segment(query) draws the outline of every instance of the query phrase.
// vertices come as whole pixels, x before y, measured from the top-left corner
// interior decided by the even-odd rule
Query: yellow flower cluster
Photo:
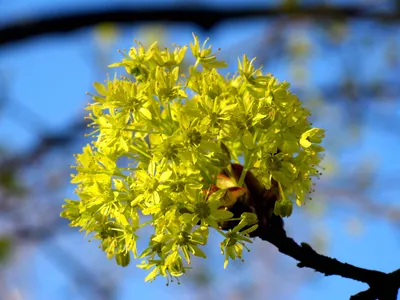
[[[237,226],[227,233],[218,229],[221,222],[231,219],[234,214],[220,208],[223,195],[226,190],[222,189],[208,197],[205,192],[215,180],[217,173],[233,162],[243,161],[244,170],[250,170],[267,189],[271,187],[272,178],[279,184],[281,199],[275,206],[275,213],[285,217],[291,214],[293,201],[301,205],[312,186],[312,177],[317,176],[323,148],[319,145],[324,135],[323,129],[312,128],[308,120],[309,111],[303,107],[297,96],[290,92],[288,83],[280,83],[271,75],[265,75],[245,56],[239,62],[237,74],[229,78],[222,76],[217,69],[228,66],[224,62],[218,61],[210,46],[200,45],[196,35],[190,47],[195,63],[184,69],[187,47],[177,47],[171,52],[167,49],[160,50],[156,42],[147,49],[140,44],[129,51],[122,60],[110,67],[124,67],[128,76],[109,80],[104,84],[94,83],[98,93],[87,108],[95,140],[83,148],[83,153],[76,156],[76,173],[72,178],[79,201],[67,199],[61,215],[71,221],[71,226],[77,226],[101,241],[101,246],[109,258],[115,257],[118,264],[125,266],[129,264],[131,252],[137,258],[136,242],[138,228],[151,225],[154,233],[148,237],[148,246],[139,257],[144,259],[139,267],[152,270],[145,280],[153,280],[158,274],[168,278],[181,276],[187,269],[192,255],[206,258],[200,247],[206,244],[210,227],[218,230],[224,238],[221,244],[225,257],[225,267],[229,259],[241,258],[243,248],[249,242],[248,233],[256,227],[257,219],[249,213],[243,214]],[[244,185],[242,177],[237,186]]]

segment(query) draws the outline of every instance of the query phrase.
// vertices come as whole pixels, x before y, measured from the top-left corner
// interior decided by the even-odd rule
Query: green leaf
[[[255,146],[253,142],[253,138],[252,134],[248,131],[245,131],[245,132],[242,137],[242,141],[246,148],[251,149],[253,149]]]
[[[103,96],[107,96],[108,94],[108,92],[104,85],[98,82],[95,82],[94,85],[95,88],[98,93]]]
[[[293,208],[293,203],[289,200],[280,200],[275,203],[274,213],[283,217],[288,217],[292,214]]]
[[[245,221],[247,225],[251,225],[257,223],[258,221],[257,215],[254,213],[245,212],[241,214],[241,218]]]
[[[172,174],[172,171],[170,170],[168,170],[163,173],[161,175],[159,179],[160,182],[164,182],[168,180]]]
[[[116,256],[116,260],[117,264],[123,267],[125,267],[129,265],[130,261],[130,254],[129,252],[127,253],[118,253]]]
[[[116,62],[118,63],[109,64],[108,67],[110,68],[124,66],[124,64],[120,62]]]
[[[157,267],[155,267],[145,278],[145,282],[150,282],[154,280],[157,275],[158,275],[159,271]]]
[[[205,253],[197,246],[195,245],[191,245],[190,248],[192,252],[194,255],[205,259],[207,258]]]
[[[174,264],[178,259],[179,253],[176,251],[173,252],[167,256],[166,260],[165,261],[165,266],[168,266]]]
[[[114,214],[117,222],[121,223],[124,226],[130,225],[130,224],[124,214],[120,213],[116,211],[115,210]]]
[[[129,151],[129,147],[124,137],[122,135],[119,140],[121,147],[125,152],[128,152]]]
[[[224,220],[232,218],[234,216],[233,213],[227,210],[218,210],[214,212],[213,211],[212,215],[215,219],[220,220]]]
[[[146,119],[151,120],[152,120],[152,115],[150,111],[146,108],[142,107],[139,111],[140,111],[142,115],[144,115]]]
[[[131,201],[130,205],[133,207],[137,205],[144,200],[144,196],[143,194],[139,194],[135,199]]]
[[[187,224],[191,224],[193,221],[193,219],[196,215],[192,213],[186,213],[182,214],[179,218],[183,223]]]
[[[308,138],[304,138],[300,139],[300,141],[301,146],[303,146],[305,148],[309,148],[312,144],[311,142],[306,139]]]
[[[190,258],[190,254],[187,248],[187,246],[183,246],[181,249],[182,253],[183,253],[184,257],[189,265],[191,262]]]
[[[258,228],[258,224],[256,224],[243,231],[240,232],[243,234],[248,234],[254,231]]]
[[[214,206],[222,204],[221,203],[222,198],[225,196],[226,192],[226,190],[225,189],[221,189],[213,193],[209,196],[208,201],[210,204],[210,206]],[[215,204],[212,204],[213,203]]]
[[[224,269],[226,269],[228,265],[229,261],[228,256],[227,254],[224,260]]]
[[[228,188],[237,186],[237,183],[233,181],[235,180],[223,174],[218,174],[216,184],[219,188],[223,189],[227,189]]]
[[[236,258],[236,254],[234,250],[234,247],[232,246],[228,246],[226,250],[227,252],[227,253],[232,260],[235,260]]]
[[[214,68],[218,69],[221,68],[227,68],[228,66],[228,64],[226,62],[222,61],[212,61],[214,62],[204,63],[203,62],[203,66],[210,68]]]
[[[172,239],[173,235],[171,234],[160,234],[152,238],[152,241],[159,243],[164,244],[170,240]]]

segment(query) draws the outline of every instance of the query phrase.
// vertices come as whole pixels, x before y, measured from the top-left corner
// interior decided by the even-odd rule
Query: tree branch
[[[383,283],[375,284],[365,291],[359,293],[351,297],[350,300],[363,300],[376,299],[395,300],[397,299],[398,289],[395,285],[396,282],[400,282],[400,269],[385,275],[390,279]],[[384,292],[385,298],[379,298],[380,293]],[[388,281],[389,281],[390,285],[387,285]]]
[[[309,245],[305,243],[298,244],[291,238],[286,236],[285,231],[273,231],[269,230],[264,230],[259,235],[260,239],[267,241],[277,247],[280,252],[293,258],[300,262],[296,265],[301,268],[305,267],[310,268],[327,276],[336,275],[347,278],[366,283],[371,287],[367,290],[351,297],[352,300],[371,300],[375,299],[386,300],[396,300],[398,290],[400,287],[400,269],[388,274],[383,272],[361,268],[345,263],[341,262],[336,259],[325,256],[318,253]]]
[[[292,18],[299,18],[327,20],[327,19],[340,20],[351,18],[374,20],[385,22],[400,22],[400,12],[387,13],[383,12],[366,12],[362,8],[355,6],[338,7],[336,6],[327,6],[301,7],[297,6],[288,8],[282,7],[264,7],[230,10],[222,10],[200,7],[188,7],[153,9],[138,9],[120,6],[112,9],[77,12],[69,12],[52,16],[42,16],[30,19],[20,19],[10,24],[0,27],[0,45],[4,46],[18,41],[46,34],[57,33],[64,33],[96,25],[101,23],[108,22],[123,24],[136,24],[142,22],[168,22],[193,23],[199,26],[205,30],[209,30],[220,22],[235,19],[290,16]]]
[[[310,268],[327,276],[336,275],[369,284],[371,291],[361,292],[363,299],[368,300],[377,298],[381,300],[395,300],[400,286],[400,271],[396,271],[390,274],[378,271],[366,269],[354,266],[350,264],[341,262],[334,258],[322,255],[316,252],[311,246],[306,243],[297,244],[292,238],[288,237],[284,228],[284,223],[281,216],[275,214],[273,210],[276,210],[278,201],[282,201],[281,196],[276,190],[277,182],[272,179],[270,189],[266,189],[265,187],[251,171],[246,171],[242,165],[238,164],[231,164],[229,174],[224,169],[218,174],[218,178],[229,181],[232,178],[242,178],[245,171],[244,180],[244,187],[240,187],[245,190],[247,196],[243,197],[239,196],[235,198],[233,204],[228,207],[222,203],[221,208],[227,209],[233,214],[234,219],[246,212],[252,212],[257,215],[258,223],[258,228],[249,234],[250,237],[258,237],[274,245],[282,253],[293,258],[299,262],[297,266],[301,268],[305,267]],[[223,230],[231,230],[238,224],[233,222],[220,225]],[[219,189],[219,186],[213,186],[210,190],[212,194]],[[232,191],[238,187],[229,187],[226,192]]]

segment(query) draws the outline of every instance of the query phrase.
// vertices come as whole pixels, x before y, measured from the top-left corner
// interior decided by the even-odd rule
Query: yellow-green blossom
[[[67,199],[61,216],[70,220],[70,226],[78,227],[101,242],[101,248],[109,258],[115,257],[117,265],[128,266],[132,254],[137,259],[138,229],[147,226],[153,231],[145,239],[148,245],[139,257],[143,260],[139,267],[151,271],[145,280],[150,281],[160,275],[170,279],[180,276],[188,270],[192,256],[207,257],[201,249],[208,241],[209,230],[217,230],[222,236],[221,250],[225,256],[225,268],[229,259],[241,258],[243,249],[250,242],[249,233],[257,228],[256,214],[244,213],[233,221],[229,207],[241,196],[248,197],[243,186],[245,171],[234,183],[229,180],[217,182],[217,174],[231,164],[243,161],[243,168],[252,172],[267,190],[272,187],[272,178],[278,183],[280,199],[275,206],[275,213],[286,217],[292,213],[294,203],[302,205],[313,186],[313,179],[319,176],[324,130],[312,127],[308,119],[310,113],[290,90],[288,82],[279,82],[270,74],[265,74],[253,65],[254,60],[249,60],[246,55],[239,61],[237,75],[224,77],[218,69],[228,66],[225,62],[219,61],[211,46],[201,45],[196,35],[189,49],[196,63],[188,67],[184,57],[189,47],[177,47],[173,50],[159,48],[157,42],[147,48],[139,43],[123,54],[122,60],[109,67],[124,67],[128,75],[106,80],[104,84],[94,83],[97,94],[92,96],[93,100],[87,107],[93,141],[84,147],[81,154],[76,155],[75,173],[71,181],[76,187],[77,200]],[[227,232],[219,229],[229,222],[237,226]],[[229,194],[231,187],[237,187],[237,194]]]

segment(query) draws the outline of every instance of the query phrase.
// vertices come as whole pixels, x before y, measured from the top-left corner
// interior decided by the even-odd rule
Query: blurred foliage
[[[12,250],[12,240],[11,238],[3,237],[1,238],[0,239],[0,264],[4,264],[9,258]]]
[[[94,28],[94,35],[96,39],[100,44],[104,44],[106,46],[112,45],[116,40],[119,34],[119,30],[117,25],[113,23],[102,23],[100,24]]]

